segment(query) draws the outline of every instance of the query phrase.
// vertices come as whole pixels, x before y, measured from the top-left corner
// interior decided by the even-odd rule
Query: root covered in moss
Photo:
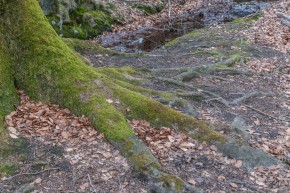
[[[34,100],[40,100],[46,103],[54,103],[69,109],[76,114],[87,116],[95,128],[104,133],[105,137],[123,153],[138,173],[144,176],[153,183],[154,189],[166,192],[181,192],[186,184],[179,178],[163,172],[160,164],[145,145],[137,138],[126,120],[127,118],[144,119],[157,126],[165,126],[188,132],[194,138],[203,141],[224,143],[227,138],[208,128],[207,124],[169,108],[141,94],[150,91],[135,86],[122,75],[123,71],[112,69],[96,69],[85,64],[78,54],[62,41],[47,21],[36,0],[3,0],[0,10],[5,10],[0,19],[0,71],[0,91],[1,104],[0,115],[1,120],[10,111],[17,102],[14,82],[18,88],[23,90]]]

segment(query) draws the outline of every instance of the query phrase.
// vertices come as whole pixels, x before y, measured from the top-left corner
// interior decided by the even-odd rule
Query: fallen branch
[[[177,93],[177,96],[184,97],[201,98],[205,98],[205,95],[203,93],[199,92],[188,92],[186,93]]]
[[[95,193],[98,193],[93,184],[92,183],[91,179],[89,174],[86,176],[88,176],[89,182],[92,188]]]
[[[49,171],[55,170],[59,170],[59,168],[48,168],[50,169],[46,169],[42,171],[31,173],[23,173],[17,174],[6,179],[4,180],[10,180],[16,177],[22,176],[25,175],[36,175]]]
[[[221,68],[218,66],[223,66],[230,67],[235,64],[235,62],[238,60],[235,58],[230,58],[225,61],[216,63],[214,64],[209,64],[195,67],[187,69],[187,71],[181,73],[174,77],[174,79],[181,80],[181,81],[188,80],[200,77],[201,75],[208,74],[212,74],[221,73],[229,75],[248,75],[246,76],[252,75],[252,73],[248,71],[244,71],[232,68]]]
[[[261,111],[251,106],[245,105],[245,107],[249,108],[265,116],[267,116],[273,119],[281,121],[285,121],[281,119],[268,114]]]

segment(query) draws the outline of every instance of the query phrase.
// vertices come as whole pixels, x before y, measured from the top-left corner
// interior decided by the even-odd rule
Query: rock
[[[54,21],[51,21],[51,25],[54,26],[58,24]]]
[[[276,165],[282,162],[279,161],[279,160],[261,150],[251,147],[247,144],[239,143],[233,140],[229,140],[228,142],[214,142],[213,144],[217,147],[218,151],[222,152],[225,155],[231,158],[242,161],[245,168],[249,170],[257,166],[267,166]]]
[[[15,193],[29,193],[33,191],[37,188],[35,185],[31,184],[27,184],[23,185],[18,189],[13,192]]]
[[[245,136],[246,141],[249,137],[249,135],[246,130],[248,129],[248,125],[247,127],[245,120],[240,117],[235,117],[235,118],[231,124],[230,127],[233,131],[243,136],[244,138]]]
[[[39,3],[45,15],[49,15],[54,14],[52,15],[57,15],[61,18],[66,22],[68,22],[70,21],[69,12],[76,9],[77,8],[77,4],[75,0],[39,0]]]
[[[260,10],[260,6],[257,5],[253,3],[239,3],[241,4],[237,4],[233,5],[232,10],[233,10],[233,14],[238,17],[244,17],[251,14],[258,12]]]

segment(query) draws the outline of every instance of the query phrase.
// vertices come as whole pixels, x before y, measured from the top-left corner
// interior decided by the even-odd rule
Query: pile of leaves
[[[62,109],[57,105],[50,105],[44,104],[40,102],[36,102],[30,101],[29,97],[24,94],[23,91],[19,91],[21,98],[21,103],[14,112],[5,117],[5,121],[8,126],[9,133],[12,138],[18,138],[17,136],[20,134],[27,138],[39,137],[47,139],[47,144],[61,144],[70,141],[70,143],[77,144],[81,143],[81,141],[92,141],[96,139],[97,133],[87,118],[83,117],[78,117],[74,115],[67,109]]]
[[[138,189],[142,193],[148,192],[146,187],[132,175],[132,170],[125,159],[120,152],[104,139],[104,135],[96,131],[86,117],[79,117],[73,114],[67,109],[61,108],[57,105],[44,104],[40,102],[31,101],[27,95],[22,91],[18,91],[20,96],[21,102],[14,112],[6,116],[5,120],[10,137],[14,139],[21,138],[28,141],[30,154],[28,160],[24,160],[20,163],[19,168],[14,176],[4,176],[0,181],[0,192],[13,192],[24,187],[35,187],[35,192],[111,192],[123,193]]]
[[[169,151],[172,150],[174,151],[181,150],[184,152],[186,152],[198,147],[196,141],[190,138],[185,134],[176,131],[170,128],[163,127],[158,129],[153,127],[147,122],[143,120],[133,120],[129,122],[131,123],[130,124],[135,131],[137,136],[147,145],[155,156],[158,157],[161,162],[171,158],[170,157]],[[216,149],[215,146],[214,149]]]

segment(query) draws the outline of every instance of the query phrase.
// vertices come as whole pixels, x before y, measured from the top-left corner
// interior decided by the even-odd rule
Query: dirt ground
[[[144,141],[166,169],[168,173],[176,174],[190,184],[201,188],[206,192],[218,193],[231,192],[277,192],[286,193],[290,191],[290,76],[289,53],[284,49],[280,50],[273,44],[265,45],[263,41],[249,41],[255,32],[252,21],[255,17],[248,18],[225,24],[200,29],[171,42],[157,50],[143,54],[134,54],[123,56],[109,56],[97,53],[88,53],[84,55],[95,67],[134,67],[137,71],[135,78],[141,79],[138,85],[148,88],[171,93],[175,98],[168,99],[157,96],[149,96],[175,109],[200,119],[210,122],[212,128],[219,132],[244,141],[252,146],[260,149],[281,160],[280,165],[265,167],[246,168],[241,160],[236,160],[219,153],[214,145],[198,142],[172,128],[155,128],[145,121],[132,119],[130,123],[140,140]],[[5,119],[11,138],[15,138],[17,150],[19,157],[11,159],[8,148],[4,161],[8,166],[19,165],[13,170],[0,178],[0,192],[39,192],[50,193],[64,192],[68,193],[83,192],[105,193],[110,192],[129,193],[150,192],[151,185],[146,184],[146,180],[131,168],[124,157],[110,144],[104,139],[102,134],[95,131],[85,117],[77,117],[66,110],[54,105],[50,105],[32,101],[20,90],[21,105]],[[193,69],[198,73],[192,73],[188,76],[179,76]]]

